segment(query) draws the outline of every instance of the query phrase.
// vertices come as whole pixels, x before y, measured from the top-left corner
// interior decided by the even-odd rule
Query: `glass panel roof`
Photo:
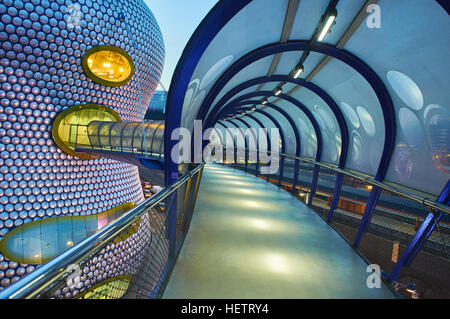
[[[194,112],[198,110],[206,92],[210,89],[218,77],[235,61],[240,57],[254,48],[260,47],[266,44],[279,41],[280,37],[280,31],[283,27],[284,19],[287,7],[288,0],[278,0],[276,6],[273,5],[273,0],[257,0],[250,3],[231,20],[217,35],[209,46],[197,65],[193,75],[191,81],[199,81],[198,93],[194,97],[194,101],[189,110]],[[190,117],[183,108],[183,119],[185,115]],[[265,23],[255,23],[255,21],[263,22]]]
[[[397,134],[395,151],[390,163],[386,179],[438,195],[450,177],[450,163],[449,159],[450,149],[450,107],[449,84],[450,65],[447,60],[450,46],[450,18],[436,1],[410,0],[407,5],[402,1],[381,0],[379,4],[382,10],[391,13],[382,16],[382,25],[380,29],[359,28],[352,37],[345,48],[363,59],[370,66],[375,69],[387,88],[393,101],[396,113]]]
[[[339,54],[355,57],[371,68],[367,73],[361,65],[353,67],[337,59],[312,51],[302,60],[305,70],[301,77],[321,88],[336,102],[347,126],[348,146],[345,168],[375,176],[380,169],[387,166],[387,175],[380,178],[435,195],[439,194],[450,177],[450,98],[448,52],[450,48],[450,18],[437,1],[407,0],[379,0],[378,5],[381,9],[381,28],[371,28],[366,22],[366,0],[340,0],[336,7],[338,12],[336,23],[319,48],[335,47],[339,42]],[[272,75],[290,75],[302,57],[303,51],[287,52],[276,55],[272,54],[247,65],[221,87],[211,90],[220,77],[231,67],[245,56],[271,44],[297,40],[310,41],[331,0],[301,0],[293,21],[287,18],[288,0],[277,1],[276,6],[272,0],[235,1],[223,0],[219,3],[244,8],[225,19],[231,19],[215,35],[198,58],[192,58],[193,67],[181,114],[181,123],[189,126],[197,116],[200,106],[209,93],[214,94],[212,104],[204,106],[208,113],[224,95],[237,86],[252,79]],[[295,84],[288,83],[283,86],[283,91],[302,103],[311,111],[319,126],[323,140],[321,161],[337,164],[344,148],[338,120],[323,99],[306,88],[296,88]],[[317,147],[317,137],[308,118],[290,102],[277,99],[276,104],[291,115],[298,126],[301,136],[301,152],[303,156],[315,157]],[[287,138],[288,152],[295,152],[293,131],[277,112],[270,110],[271,114],[279,120]],[[280,82],[269,82],[247,88],[230,99],[258,90],[273,91]],[[253,113],[268,128],[275,126],[272,122],[260,114]],[[395,125],[395,136],[387,133],[386,122]],[[389,113],[389,100],[393,103],[394,119]],[[257,122],[245,117],[250,126],[257,126]],[[395,144],[393,151],[386,147],[391,142]],[[203,33],[199,32],[195,36],[201,37]],[[384,152],[386,161],[381,161]]]

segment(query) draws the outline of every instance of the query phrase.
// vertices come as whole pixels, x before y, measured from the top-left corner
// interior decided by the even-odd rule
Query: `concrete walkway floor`
[[[256,177],[234,169],[218,165],[207,165],[204,171],[192,223],[184,244],[165,291],[164,298],[311,298],[394,298],[393,294],[383,282],[380,288],[369,289],[366,284],[368,273],[366,273],[367,264],[361,258],[336,232],[308,207],[285,191]]]

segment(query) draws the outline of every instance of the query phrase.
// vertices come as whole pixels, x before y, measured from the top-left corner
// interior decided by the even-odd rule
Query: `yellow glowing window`
[[[95,82],[107,86],[120,86],[126,84],[131,78],[134,72],[134,64],[129,54],[120,48],[112,46],[99,46],[91,49],[84,55],[82,63],[85,73]]]
[[[54,141],[62,150],[70,155],[85,159],[95,159],[96,157],[89,154],[75,151],[76,148],[90,148],[91,144],[87,130],[88,124],[93,121],[116,122],[120,122],[121,120],[119,115],[113,110],[107,107],[93,104],[85,104],[71,107],[58,115],[53,123],[52,134]]]
[[[77,299],[120,299],[127,291],[131,282],[131,275],[122,275],[120,276],[114,277],[101,282],[85,291],[75,297]]]

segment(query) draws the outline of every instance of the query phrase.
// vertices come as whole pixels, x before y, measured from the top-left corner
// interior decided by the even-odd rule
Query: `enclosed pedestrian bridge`
[[[144,181],[162,186],[162,190],[143,200],[122,191],[107,196],[91,188],[70,197],[62,194],[47,204],[52,209],[92,196],[103,205],[85,202],[86,207],[107,213],[109,206],[130,203],[125,209],[113,210],[111,219],[58,219],[45,215],[46,194],[37,196],[33,203],[21,203],[19,193],[6,185],[0,197],[2,224],[16,229],[1,234],[0,298],[412,298],[450,298],[450,98],[448,53],[450,48],[450,8],[447,1],[433,0],[221,0],[215,5],[190,38],[174,72],[168,96],[165,121],[142,122],[116,110],[127,99],[114,100],[109,106],[89,104],[71,106],[56,114],[52,123],[52,138],[61,151],[73,158],[95,163],[98,170],[61,172],[72,179],[85,178],[114,188],[114,182],[142,194],[138,184],[108,181],[109,176],[125,174],[111,163],[127,163],[139,166]],[[119,82],[127,76],[139,82],[126,92],[129,99],[137,97],[151,78],[137,75],[153,66],[135,57],[123,73],[111,79]],[[52,227],[56,239],[46,238],[44,247],[28,240],[38,230],[32,226]],[[22,225],[11,218],[19,205],[41,212]],[[40,266],[12,282],[16,272],[7,267],[38,260]],[[180,127],[193,136],[189,149],[180,150]],[[71,190],[72,184],[48,186],[43,181],[25,192],[32,194],[35,188]],[[211,139],[215,142],[211,156],[198,162]],[[7,162],[0,169],[5,181],[12,183],[17,174],[6,173]],[[24,258],[22,251],[48,255],[52,258]],[[261,168],[276,163],[276,170],[266,174]],[[262,155],[271,155],[273,162],[263,162]],[[6,118],[11,119],[14,114],[5,106]],[[81,274],[73,280],[74,264]],[[51,174],[38,167],[35,174]],[[115,84],[113,93],[121,90],[120,82]],[[106,76],[95,83],[108,84]],[[17,202],[5,202],[6,196]],[[91,225],[88,233],[82,225]]]

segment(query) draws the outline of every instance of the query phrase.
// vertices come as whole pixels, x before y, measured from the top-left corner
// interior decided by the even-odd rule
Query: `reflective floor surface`
[[[204,171],[192,223],[184,244],[164,294],[164,298],[324,298],[395,298],[389,288],[382,282],[380,288],[369,289],[366,283],[368,275],[366,263],[338,234],[307,206],[287,192],[263,180],[238,170],[218,165],[207,165]]]

